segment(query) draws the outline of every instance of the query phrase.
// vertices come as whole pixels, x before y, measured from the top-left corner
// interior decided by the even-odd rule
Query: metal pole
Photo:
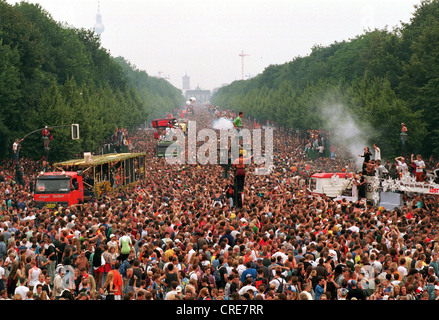
[[[36,132],[44,130],[46,128],[39,128],[41,129],[37,129],[25,135],[21,140],[23,140],[28,136]],[[66,127],[70,127],[73,125],[63,125],[59,126],[46,126],[51,129],[55,128]]]
[[[44,128],[40,128],[33,131],[27,134],[20,140],[20,144],[26,137],[36,132],[41,131],[45,129],[45,126]],[[48,126],[46,127],[52,129],[55,128],[65,127],[69,127],[73,126],[71,124],[69,125],[52,126]],[[48,150],[46,150],[46,156],[48,159]],[[19,157],[18,153],[17,156],[17,162],[18,164]],[[19,152],[18,149],[17,152]]]

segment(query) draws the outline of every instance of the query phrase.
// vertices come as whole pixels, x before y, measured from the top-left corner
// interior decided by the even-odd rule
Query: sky
[[[421,0],[187,0],[42,0],[35,1],[27,0],[31,3],[38,3],[56,20],[77,28],[93,29],[96,22],[96,15],[99,7],[104,28],[101,38],[101,45],[115,57],[122,56],[139,69],[145,71],[151,76],[163,76],[177,88],[182,89],[182,78],[186,73],[190,78],[191,89],[211,90],[238,80],[251,78],[263,72],[268,66],[283,64],[299,56],[303,57],[309,55],[312,47],[316,45],[327,46],[335,42],[347,41],[369,30],[386,28],[390,30],[409,22],[415,10],[415,5],[420,4]],[[10,5],[20,1],[7,0]]]

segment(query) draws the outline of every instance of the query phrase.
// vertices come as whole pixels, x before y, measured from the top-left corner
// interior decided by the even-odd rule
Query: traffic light
[[[79,139],[79,124],[73,124],[71,125],[72,135],[72,139],[74,140]]]

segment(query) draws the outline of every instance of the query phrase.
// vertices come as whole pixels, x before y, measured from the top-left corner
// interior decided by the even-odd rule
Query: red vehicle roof
[[[335,174],[341,178],[346,178],[346,173],[342,172],[337,172],[335,173],[316,173],[312,175],[311,174],[311,178],[326,178],[326,179],[330,178]],[[350,172],[348,175],[348,177],[349,179],[352,175]]]
[[[66,172],[59,171],[56,171],[52,172],[46,172],[39,176],[73,176],[77,175],[77,172],[73,171],[64,171]]]
[[[162,118],[158,119],[152,120],[152,124],[154,128],[168,127],[170,122],[174,121],[176,119],[174,118]]]
[[[173,117],[169,118],[160,118],[152,120],[152,121],[156,121],[165,120],[167,121],[176,119]]]

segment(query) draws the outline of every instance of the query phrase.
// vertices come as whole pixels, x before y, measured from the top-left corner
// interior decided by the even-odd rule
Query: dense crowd
[[[130,139],[128,131],[126,128],[117,128],[114,133],[105,140],[102,144],[101,150],[99,150],[100,152],[109,153],[114,152],[118,153],[131,151]]]
[[[309,158],[309,148],[319,148],[319,132],[312,132],[304,135],[274,127],[274,167],[269,175],[254,175],[255,165],[250,163],[246,169],[243,206],[238,208],[231,200],[235,185],[233,174],[224,178],[221,165],[172,165],[154,156],[154,129],[139,129],[129,135],[131,149],[148,153],[146,178],[134,186],[76,206],[52,210],[35,208],[32,199],[34,178],[42,169],[50,170],[50,165],[41,160],[20,159],[18,168],[12,160],[3,162],[0,169],[0,299],[29,300],[268,300],[435,300],[439,297],[438,266],[439,241],[438,226],[439,209],[437,196],[414,195],[406,197],[403,208],[387,210],[361,198],[357,202],[336,201],[325,196],[311,196],[307,187],[310,175],[315,172],[337,172],[354,169],[355,163],[341,147],[335,158],[324,156]],[[211,127],[215,115],[205,109],[195,108],[195,115],[186,116],[197,121],[198,129]],[[251,129],[254,122],[243,117],[243,124]],[[122,130],[113,138],[120,142],[126,132]],[[426,170],[434,170],[434,161],[429,161]]]

